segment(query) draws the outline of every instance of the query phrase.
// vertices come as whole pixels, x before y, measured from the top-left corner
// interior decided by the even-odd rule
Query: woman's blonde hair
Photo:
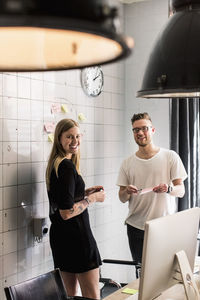
[[[79,127],[79,124],[75,121],[71,119],[63,119],[57,123],[54,134],[54,140],[52,149],[49,158],[46,171],[46,180],[47,190],[49,190],[50,186],[50,178],[52,170],[55,168],[56,174],[58,177],[58,169],[59,165],[66,156],[66,154],[60,142],[60,139],[63,132],[65,132],[74,127]],[[78,173],[80,173],[80,149],[79,149],[77,154],[73,154],[71,159],[75,166]]]

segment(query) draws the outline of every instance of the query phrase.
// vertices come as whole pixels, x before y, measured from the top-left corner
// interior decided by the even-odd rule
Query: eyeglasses
[[[132,130],[134,134],[139,133],[140,130],[144,132],[144,133],[148,131],[149,131],[150,128],[152,128],[152,126],[145,126],[141,127],[138,127],[132,128]]]

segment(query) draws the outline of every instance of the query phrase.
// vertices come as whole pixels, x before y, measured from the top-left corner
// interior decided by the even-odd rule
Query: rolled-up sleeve
[[[170,151],[171,157],[171,161],[170,159],[171,165],[171,180],[180,179],[182,179],[184,181],[188,176],[182,161],[178,154],[176,152],[172,151]]]

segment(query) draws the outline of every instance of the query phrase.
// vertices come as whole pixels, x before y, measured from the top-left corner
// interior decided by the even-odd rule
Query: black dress
[[[60,216],[59,209],[68,209],[72,208],[74,203],[84,199],[85,184],[81,176],[77,172],[75,167],[71,160],[65,159],[60,163],[58,170],[58,176],[57,178],[54,168],[51,174],[50,181],[50,189],[48,193],[50,206],[50,212],[49,214],[51,222],[50,235],[50,244],[52,251],[55,268],[61,268],[59,270],[74,273],[78,273],[85,272],[98,267],[101,265],[101,258],[94,238],[90,227],[88,211],[87,209],[79,215],[64,221]]]

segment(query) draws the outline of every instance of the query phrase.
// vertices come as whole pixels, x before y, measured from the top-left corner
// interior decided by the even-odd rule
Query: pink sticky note
[[[154,191],[153,190],[153,188],[151,187],[149,188],[145,188],[140,191],[139,194],[140,195]]]
[[[53,133],[55,128],[55,123],[51,122],[47,122],[44,124],[44,128],[47,133]]]
[[[51,105],[51,112],[55,114],[56,113],[60,113],[61,111],[61,105],[59,103],[55,103]]]

